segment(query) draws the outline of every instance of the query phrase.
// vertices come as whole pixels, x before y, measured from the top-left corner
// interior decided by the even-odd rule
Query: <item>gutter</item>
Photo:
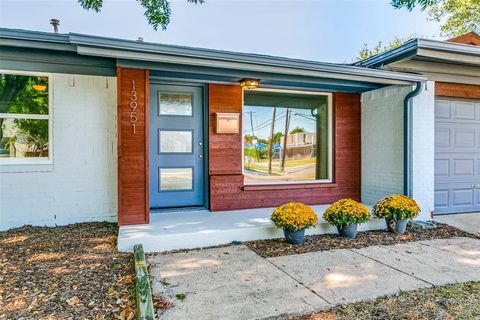
[[[412,146],[413,142],[412,137],[412,106],[413,98],[419,95],[423,86],[423,82],[416,82],[416,88],[405,97],[404,102],[404,195],[412,197],[412,166],[413,168]]]

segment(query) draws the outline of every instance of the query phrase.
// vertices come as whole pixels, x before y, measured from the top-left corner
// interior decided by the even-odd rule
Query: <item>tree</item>
[[[420,6],[422,11],[428,8],[429,10],[429,19],[434,21],[441,22],[441,35],[449,37],[455,37],[470,32],[480,32],[480,0],[392,0],[392,5],[398,9],[404,7],[409,11],[413,10],[416,6]]]
[[[25,76],[2,74],[0,77],[0,113],[22,114],[26,115],[31,114],[48,114],[48,90],[40,91],[35,90],[32,86],[38,83],[38,77],[34,76]],[[14,135],[6,139],[3,137],[4,119],[0,117],[0,149],[9,148],[10,144],[14,143],[21,134],[27,141],[31,147],[31,152],[40,152],[41,157],[48,140],[48,121],[33,119],[14,119],[13,122],[16,130]]]
[[[411,39],[417,37],[416,35],[411,35],[409,36],[404,38],[400,38],[396,37],[386,45],[384,45],[380,40],[377,45],[370,49],[366,43],[365,42],[359,53],[357,59],[359,60],[363,60],[375,55],[383,52],[400,46]]]
[[[276,132],[273,137],[273,142],[274,146],[276,144],[280,144],[281,142],[281,140],[283,136],[282,132]]]
[[[171,11],[170,4],[169,0],[137,0],[140,4],[145,10],[144,14],[146,17],[149,24],[156,30],[157,30],[159,26],[164,30],[165,30],[170,21]],[[103,0],[78,0],[79,4],[86,10],[93,10],[97,12],[101,11],[103,4]],[[204,3],[205,0],[187,0],[187,2],[198,4]]]
[[[290,134],[303,133],[305,133],[305,129],[303,128],[301,128],[297,126],[297,127],[290,131]]]

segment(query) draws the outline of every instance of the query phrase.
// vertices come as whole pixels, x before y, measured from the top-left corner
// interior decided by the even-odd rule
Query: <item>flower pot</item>
[[[395,221],[396,220],[386,218],[385,220],[386,220],[387,227],[390,232],[393,232],[399,234],[404,234],[406,229],[407,224],[409,219],[407,218]]]
[[[296,231],[289,231],[285,229],[283,229],[284,231],[285,238],[287,242],[292,244],[296,244],[296,245],[304,243],[305,229],[301,229]]]
[[[346,225],[340,226],[342,227],[337,226],[338,231],[339,235],[347,238],[354,239],[356,238],[357,234],[357,228],[358,224],[356,223],[351,223],[353,224]]]

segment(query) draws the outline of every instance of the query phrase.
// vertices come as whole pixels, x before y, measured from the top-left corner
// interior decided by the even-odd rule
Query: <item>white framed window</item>
[[[257,89],[253,90],[244,90],[243,115],[243,170],[245,185],[252,185],[322,183],[329,183],[333,181],[332,172],[332,152],[333,148],[332,133],[332,97],[331,93],[269,89]]]
[[[52,111],[51,104],[52,90],[51,75],[46,73],[0,70],[0,165],[14,165],[23,164],[27,165],[38,164],[52,164]]]

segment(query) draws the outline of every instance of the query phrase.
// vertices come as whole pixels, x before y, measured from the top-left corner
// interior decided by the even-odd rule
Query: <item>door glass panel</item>
[[[159,141],[160,145],[159,147],[160,153],[192,153],[192,131],[170,131],[160,130],[160,134]]]
[[[192,93],[160,93],[159,104],[159,114],[162,115],[188,116],[191,116],[193,108],[192,105]]]
[[[193,187],[193,168],[160,168],[160,191],[177,190],[191,190]]]

